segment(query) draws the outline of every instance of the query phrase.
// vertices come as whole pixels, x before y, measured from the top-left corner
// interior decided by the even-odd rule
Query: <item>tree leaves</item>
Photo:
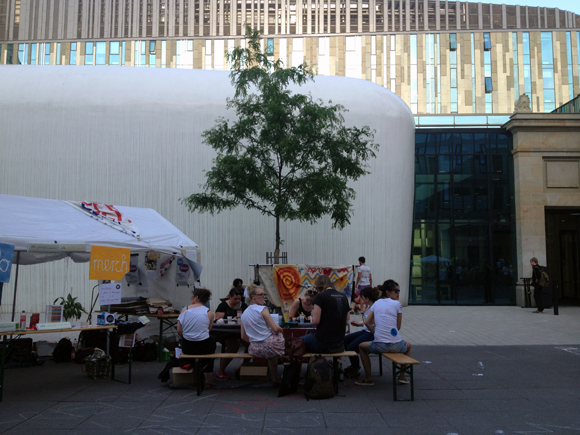
[[[215,126],[202,133],[203,141],[217,152],[212,168],[206,172],[206,182],[202,185],[203,193],[196,193],[180,200],[191,211],[217,213],[240,205],[276,219],[276,250],[280,246],[279,220],[296,220],[314,223],[324,215],[330,215],[334,227],[342,228],[349,224],[352,214],[351,203],[357,194],[347,184],[367,174],[367,161],[375,156],[374,132],[368,127],[345,127],[343,113],[347,111],[343,106],[312,99],[310,94],[293,93],[287,89],[291,83],[301,85],[314,78],[311,70],[306,64],[286,69],[280,60],[273,62],[260,49],[260,32],[247,26],[247,48],[237,47],[227,55],[232,67],[230,77],[235,89],[234,97],[227,100],[227,108],[236,111],[237,120],[231,123],[223,118],[218,119]]]

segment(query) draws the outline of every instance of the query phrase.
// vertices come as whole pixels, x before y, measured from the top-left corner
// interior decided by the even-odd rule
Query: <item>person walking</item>
[[[539,266],[537,257],[534,257],[529,260],[533,270],[532,280],[532,284],[534,288],[534,297],[537,309],[532,313],[536,313],[540,314],[543,313],[544,307],[542,296],[543,287],[540,283],[542,272],[542,268]]]
[[[351,308],[351,313],[356,313],[357,315],[360,303],[360,291],[367,287],[372,287],[372,275],[371,270],[366,264],[366,258],[362,256],[358,258],[359,264],[357,276],[355,284],[355,288],[354,295]]]

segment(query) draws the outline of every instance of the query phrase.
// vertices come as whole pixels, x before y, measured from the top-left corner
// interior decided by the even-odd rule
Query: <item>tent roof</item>
[[[16,251],[21,251],[19,264],[33,264],[57,260],[69,256],[76,262],[88,261],[90,256],[90,245],[96,245],[129,248],[133,251],[144,251],[153,249],[168,254],[181,254],[183,248],[192,249],[199,246],[153,209],[119,206],[114,206],[138,227],[140,234],[140,240],[133,236],[119,231],[104,224],[77,210],[66,202],[59,200],[25,197],[0,194],[0,242],[15,245],[14,263],[16,263]],[[30,243],[45,244],[87,245],[87,253],[62,251],[55,253],[27,252]]]

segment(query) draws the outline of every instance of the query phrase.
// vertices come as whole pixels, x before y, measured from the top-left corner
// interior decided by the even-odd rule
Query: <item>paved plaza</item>
[[[415,367],[415,402],[392,402],[391,363],[384,362],[384,376],[378,376],[378,359],[373,359],[374,387],[358,387],[349,379],[341,383],[339,395],[324,401],[306,401],[301,386],[296,394],[278,399],[277,391],[266,384],[220,381],[215,389],[207,390],[198,398],[194,389],[172,389],[156,380],[163,363],[133,363],[133,383],[128,385],[108,380],[92,380],[82,373],[80,365],[47,361],[43,366],[7,369],[4,402],[0,404],[0,434],[209,434],[213,435],[262,434],[315,435],[328,434],[442,434],[579,434],[580,428],[580,307],[562,307],[559,316],[554,316],[551,310],[539,315],[518,307],[426,307],[414,306],[404,308],[402,336],[413,343],[412,356],[422,363]],[[126,375],[127,366],[116,366],[119,379]],[[409,386],[399,386],[401,397],[409,397]]]

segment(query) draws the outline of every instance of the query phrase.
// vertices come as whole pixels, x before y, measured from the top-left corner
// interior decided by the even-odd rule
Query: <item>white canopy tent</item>
[[[96,245],[125,248],[129,248],[133,252],[142,252],[153,250],[166,254],[186,257],[186,252],[196,250],[199,246],[153,209],[118,206],[113,206],[138,229],[139,236],[120,231],[97,220],[69,202],[59,200],[25,197],[0,194],[0,242],[15,245],[13,263],[17,265],[14,289],[14,304],[16,299],[16,293],[18,282],[18,268],[20,264],[25,265],[38,264],[70,257],[75,262],[89,262],[91,246]]]

